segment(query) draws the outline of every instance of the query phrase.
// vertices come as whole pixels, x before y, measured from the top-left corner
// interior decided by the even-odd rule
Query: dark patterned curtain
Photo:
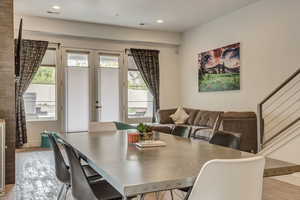
[[[133,57],[138,69],[140,72],[149,90],[150,91],[154,98],[153,112],[153,116],[152,121],[155,122],[155,114],[156,112],[159,108],[160,103],[159,96],[159,87],[160,83],[159,68],[159,52],[158,50],[136,49],[130,49],[130,51]]]
[[[44,56],[48,46],[48,42],[44,41],[26,40],[22,40],[20,56],[18,60],[20,65],[19,77],[16,77],[16,146],[19,147],[23,146],[23,144],[27,143],[27,132],[26,125],[25,110],[23,96],[30,84],[40,65]],[[15,40],[15,44],[18,42]],[[15,51],[17,50],[15,45]]]

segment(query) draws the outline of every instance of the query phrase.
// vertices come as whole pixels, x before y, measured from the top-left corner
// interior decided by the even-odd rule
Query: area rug
[[[56,178],[55,173],[54,159],[52,151],[33,151],[31,152],[20,152],[16,153],[16,200],[53,200],[57,199],[57,195],[59,191],[61,184]]]

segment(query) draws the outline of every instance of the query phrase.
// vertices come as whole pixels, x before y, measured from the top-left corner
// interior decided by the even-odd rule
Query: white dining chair
[[[191,192],[189,196],[188,200],[261,200],[262,198],[263,175],[264,171],[265,161],[264,157],[259,156],[253,158],[225,160],[212,160],[206,163],[202,168],[195,182]]]
[[[111,122],[90,122],[89,125],[89,132],[98,132],[113,131],[117,131],[117,129],[115,123]]]

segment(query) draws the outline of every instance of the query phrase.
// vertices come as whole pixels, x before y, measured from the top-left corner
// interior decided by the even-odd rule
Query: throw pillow
[[[184,124],[188,118],[189,116],[181,106],[180,106],[174,114],[170,115],[170,117],[174,122],[176,124]]]

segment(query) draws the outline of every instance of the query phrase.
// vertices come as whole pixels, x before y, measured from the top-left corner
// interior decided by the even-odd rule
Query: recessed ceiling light
[[[155,22],[159,23],[164,23],[164,21],[160,19]]]
[[[55,5],[51,7],[54,9],[57,10],[61,9],[60,8],[60,6]]]

